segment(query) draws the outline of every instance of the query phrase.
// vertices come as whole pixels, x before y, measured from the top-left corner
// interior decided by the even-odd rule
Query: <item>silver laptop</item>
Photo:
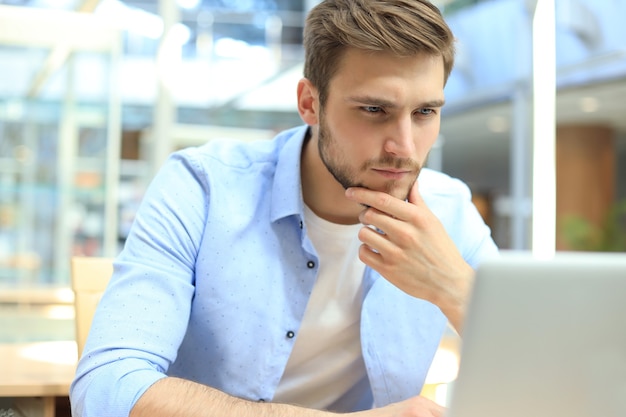
[[[626,254],[590,253],[559,253],[549,260],[533,258],[529,253],[505,254],[502,258],[484,263],[478,270],[465,324],[458,378],[452,386],[447,417],[626,417]]]

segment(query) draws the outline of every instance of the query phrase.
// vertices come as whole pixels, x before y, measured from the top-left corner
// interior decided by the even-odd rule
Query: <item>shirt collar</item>
[[[276,137],[278,152],[278,158],[272,190],[271,213],[271,222],[292,215],[303,215],[303,198],[301,182],[301,161],[302,147],[309,128],[307,125],[287,130]]]

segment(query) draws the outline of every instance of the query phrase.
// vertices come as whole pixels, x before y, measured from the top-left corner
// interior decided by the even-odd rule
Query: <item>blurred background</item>
[[[122,245],[145,186],[171,151],[220,137],[250,140],[271,138],[277,131],[301,124],[295,105],[295,86],[302,73],[302,25],[306,14],[316,0],[3,0],[0,9],[0,285],[40,284],[64,287],[68,281],[68,261],[72,254],[115,256]],[[429,157],[430,166],[467,181],[498,245],[504,249],[529,249],[532,241],[533,54],[532,45],[533,0],[441,0],[437,2],[458,39],[458,60],[447,87],[440,139]],[[556,69],[557,249],[624,249],[620,242],[600,231],[626,195],[626,28],[619,18],[626,15],[626,2],[619,0],[556,0]]]
[[[302,73],[302,27],[307,12],[317,0],[0,0],[0,321],[0,341],[73,339],[69,260],[72,255],[113,256],[119,253],[147,184],[170,152],[217,138],[268,140],[279,130],[302,124],[296,111],[295,86]],[[533,218],[541,214],[533,204],[533,148],[550,138],[534,133],[537,92],[533,92],[533,67],[544,63],[533,59],[533,32],[533,16],[537,1],[529,0],[436,0],[459,41],[457,63],[446,88],[447,103],[443,112],[441,134],[427,164],[467,182],[497,244],[504,249],[529,250],[533,241]],[[553,122],[556,179],[555,240],[555,250],[626,251],[626,33],[624,0],[555,0],[555,40],[556,107]]]

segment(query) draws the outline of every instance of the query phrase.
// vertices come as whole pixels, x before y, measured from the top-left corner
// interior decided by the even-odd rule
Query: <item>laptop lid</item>
[[[465,323],[458,378],[453,384],[447,417],[626,417],[626,254],[592,253],[559,253],[552,259],[537,259],[527,253],[511,254],[486,262],[478,269]]]

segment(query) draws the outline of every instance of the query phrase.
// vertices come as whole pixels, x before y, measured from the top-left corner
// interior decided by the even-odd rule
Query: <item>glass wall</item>
[[[4,13],[0,54],[6,76],[0,83],[0,151],[2,159],[1,264],[40,265],[34,282],[68,282],[62,259],[69,253],[115,254],[124,238],[144,187],[161,162],[172,150],[205,142],[215,137],[269,138],[275,131],[302,123],[295,109],[295,86],[302,73],[301,32],[306,12],[316,1],[195,2],[190,8],[179,8],[174,1],[102,1],[83,19],[113,20],[122,39],[117,46],[106,45],[103,24],[89,26],[72,17],[64,30],[51,28],[48,38],[17,24],[25,11],[42,12],[34,7],[8,7]],[[431,160],[446,172],[468,182],[501,248],[529,249],[533,198],[530,181],[532,143],[532,2],[517,0],[491,1],[443,1],[439,3],[457,37],[458,60],[447,87],[441,138]],[[625,199],[623,174],[626,128],[623,123],[626,60],[620,40],[626,36],[618,18],[624,6],[607,0],[591,3],[556,0],[557,125],[586,125],[610,128],[616,161],[614,200]],[[67,20],[69,12],[48,9],[34,17],[38,25]],[[177,34],[175,48],[164,58],[168,35]],[[23,282],[7,265],[5,281]],[[112,194],[116,207],[104,196]],[[110,129],[111,123],[118,123],[117,132]],[[99,225],[95,218],[108,219]]]
[[[111,255],[117,248],[117,192],[119,180],[120,118],[120,104],[115,84],[120,40],[118,30],[104,24],[93,16],[56,12],[51,15],[41,10],[0,6],[0,58],[11,83],[3,83],[0,99],[0,286],[69,286],[69,258],[73,255]]]

